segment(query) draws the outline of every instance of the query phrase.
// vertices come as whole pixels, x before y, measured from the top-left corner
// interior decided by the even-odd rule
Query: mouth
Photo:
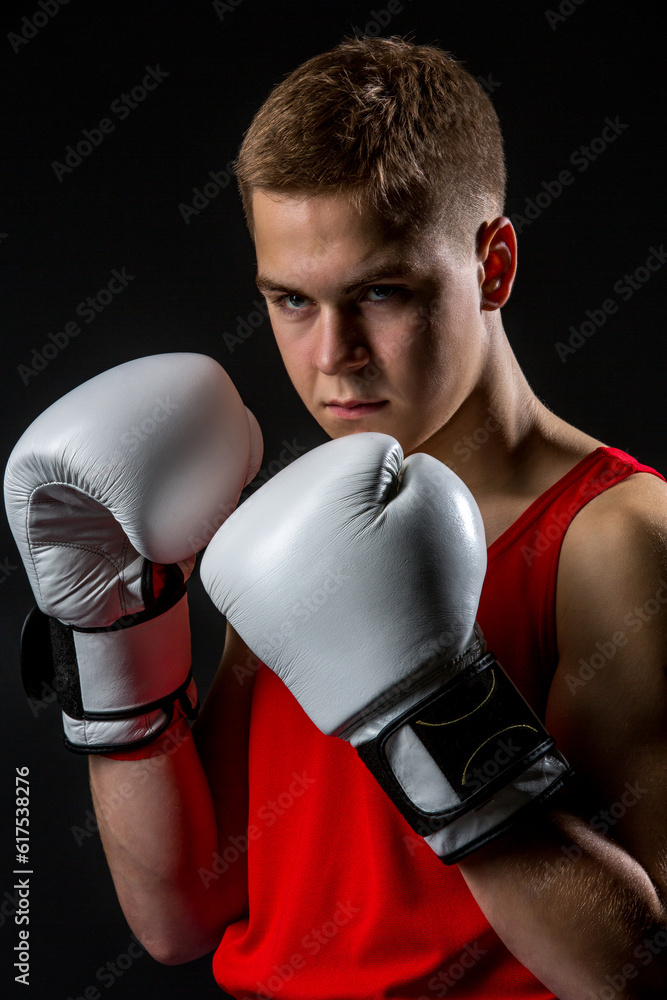
[[[368,401],[351,399],[349,400],[333,400],[325,404],[328,410],[335,416],[345,419],[357,419],[373,415],[377,413],[388,404],[388,400]]]

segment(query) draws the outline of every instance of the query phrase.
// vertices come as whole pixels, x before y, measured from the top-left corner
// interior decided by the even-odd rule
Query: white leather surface
[[[161,708],[151,712],[123,719],[106,720],[96,719],[73,720],[63,713],[63,724],[66,737],[75,747],[88,748],[107,746],[118,747],[144,740],[160,732],[168,721],[168,717]],[[194,707],[197,701],[197,693],[194,681],[188,687],[186,694],[188,702]]]
[[[85,712],[131,709],[167,696],[182,684],[189,669],[191,660],[189,620],[186,595],[176,605],[158,617],[130,628],[91,633],[74,632],[74,640],[79,668],[82,700]]]
[[[387,435],[362,432],[330,441],[296,460],[253,494],[222,526],[208,547],[201,564],[202,580],[212,599],[256,655],[279,674],[321,731],[338,735],[379,696],[404,682],[436,648],[447,657],[455,656],[470,642],[486,566],[486,549],[481,516],[474,499],[462,481],[442,463],[422,453],[404,460],[399,443]]]
[[[216,361],[203,355],[174,353],[137,359],[100,374],[62,397],[36,418],[19,440],[8,461],[5,478],[5,502],[10,523],[37,598],[40,591],[30,543],[46,541],[40,528],[42,515],[38,504],[49,496],[45,488],[53,483],[69,486],[102,505],[117,520],[136,551],[157,562],[176,563],[202,548],[236,505],[240,491],[261,463],[261,436],[256,420],[250,417],[228,375]],[[50,533],[54,546],[77,542],[65,510],[61,522],[64,531]],[[48,570],[42,559],[42,574]]]
[[[84,628],[108,627],[120,618],[142,610],[141,575],[145,557],[159,563],[179,563],[187,579],[199,551],[235,507],[242,488],[255,474],[262,460],[262,441],[260,428],[221,366],[211,358],[190,352],[139,358],[98,375],[55,402],[30,425],[12,451],[5,474],[5,500],[9,521],[39,607],[52,618]],[[84,707],[92,712],[134,708],[168,694],[185,681],[191,663],[187,603],[184,599],[174,609],[149,623],[107,633],[75,634]],[[118,723],[103,723],[107,736]]]

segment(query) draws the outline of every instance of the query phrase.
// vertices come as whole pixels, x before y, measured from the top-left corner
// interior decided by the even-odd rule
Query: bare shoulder
[[[564,537],[558,571],[556,601],[556,628],[559,664],[551,684],[548,715],[550,723],[577,755],[571,743],[590,744],[616,718],[615,741],[620,748],[619,731],[634,732],[634,747],[641,742],[637,734],[663,731],[667,709],[667,483],[650,473],[636,473],[591,500],[574,518]]]
[[[586,504],[573,520],[565,539],[576,540],[579,545],[587,535],[593,543],[597,536],[608,539],[610,533],[615,531],[651,529],[659,530],[664,527],[667,514],[667,483],[652,473],[635,473],[601,493]]]
[[[556,611],[559,651],[563,651],[572,639],[578,646],[585,638],[585,633],[603,631],[624,618],[636,602],[650,599],[663,578],[667,580],[667,483],[650,473],[636,473],[592,499],[574,518],[564,537],[558,568]]]
[[[653,504],[658,503],[667,504],[667,483],[658,476],[651,473],[638,472],[629,476],[590,501],[573,522],[573,526],[578,521],[580,516],[584,518],[593,511],[597,512],[594,516],[604,511],[610,514],[615,511],[629,515],[636,514],[641,515],[642,511],[648,515]]]
[[[565,535],[558,570],[556,612],[558,663],[550,688],[545,721],[557,744],[575,769],[587,812],[585,817],[595,828],[615,838],[647,869],[663,892],[667,892],[667,866],[663,832],[667,815],[667,785],[663,779],[667,765],[667,483],[649,473],[636,473],[591,500],[574,518]]]

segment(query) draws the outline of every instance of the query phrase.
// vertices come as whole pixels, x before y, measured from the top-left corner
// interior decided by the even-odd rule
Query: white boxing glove
[[[453,472],[431,456],[416,453],[405,460],[398,441],[382,433],[355,433],[327,443],[296,460],[250,497],[217,532],[202,559],[201,576],[209,595],[254,653],[281,677],[321,732],[348,740],[411,825],[446,863],[454,863],[510,826],[521,807],[548,797],[560,788],[570,770],[554,742],[487,648],[475,619],[486,569],[486,549],[482,519],[471,492]]]
[[[222,367],[208,356],[176,352],[137,359],[106,371],[76,388],[49,407],[26,430],[10,455],[5,474],[5,502],[9,521],[38,606],[23,628],[23,677],[27,692],[36,696],[45,683],[57,692],[63,712],[66,745],[75,752],[98,753],[134,750],[154,740],[170,723],[176,702],[192,717],[198,700],[191,670],[189,618],[185,585],[197,554],[235,507],[243,486],[253,478],[261,462],[262,442],[260,428]]]

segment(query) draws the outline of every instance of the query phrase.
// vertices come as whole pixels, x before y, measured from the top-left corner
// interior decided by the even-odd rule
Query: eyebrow
[[[406,268],[405,259],[387,260],[383,265],[364,272],[357,276],[354,281],[342,287],[343,293],[347,295],[364,286],[377,283],[387,278],[406,278],[414,276],[414,270]],[[255,283],[260,291],[280,291],[307,297],[301,290],[281,282],[266,273],[258,273],[255,279]]]

